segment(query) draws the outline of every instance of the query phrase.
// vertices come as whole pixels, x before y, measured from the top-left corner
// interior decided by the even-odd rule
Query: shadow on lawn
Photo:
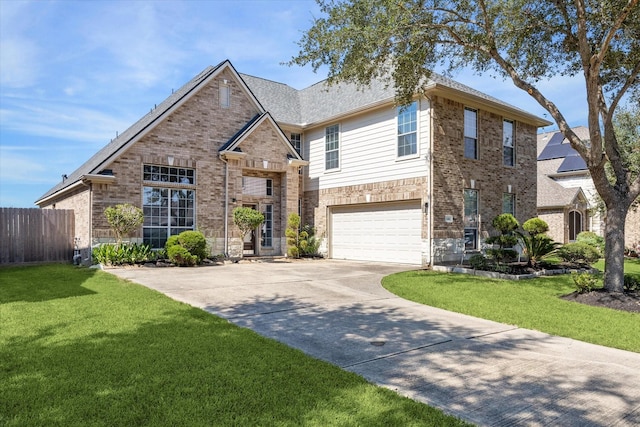
[[[562,352],[541,357],[535,354],[542,347],[553,344],[555,337],[534,333],[509,334],[511,327],[481,320],[463,326],[449,321],[444,311],[420,318],[408,314],[402,303],[396,307],[371,301],[313,306],[306,300],[288,296],[274,296],[270,298],[259,298],[229,307],[208,306],[207,311],[223,315],[233,322],[363,376],[368,380],[482,425],[606,425],[622,419],[630,425],[640,425],[640,396],[629,388],[630,381],[640,382],[640,373],[633,368],[603,364],[586,356],[573,360],[573,355]],[[572,358],[572,363],[556,363],[563,358]]]
[[[390,399],[390,392],[372,387],[360,378],[267,339],[199,310],[162,298],[153,316],[132,331],[119,333],[103,332],[74,336],[74,330],[84,325],[52,322],[50,327],[28,337],[14,336],[5,341],[0,349],[0,425],[310,425],[429,425],[432,414],[408,399]],[[443,425],[442,419],[436,418],[431,425]],[[128,313],[115,310],[116,315],[126,317]],[[51,335],[63,338],[52,342]]]
[[[0,304],[16,302],[39,302],[94,294],[94,292],[81,285],[95,274],[95,270],[77,267],[72,269],[68,264],[52,264],[41,266],[0,267]]]

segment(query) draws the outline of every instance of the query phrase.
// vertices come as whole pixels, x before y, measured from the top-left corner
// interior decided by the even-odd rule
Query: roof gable
[[[196,93],[219,75],[226,70],[230,71],[241,87],[247,94],[259,111],[264,111],[263,107],[230,62],[226,60],[217,65],[208,67],[173,93],[148,113],[111,141],[64,180],[53,187],[35,202],[39,204],[79,182],[86,176],[99,173],[121,153],[153,129],[175,110],[185,103]]]
[[[274,129],[278,135],[278,139],[285,147],[289,158],[294,158],[298,160],[303,160],[297,152],[289,140],[268,111],[256,116],[251,120],[228,141],[219,149],[219,153],[223,154],[227,152],[241,151],[240,146],[257,128],[266,123]]]

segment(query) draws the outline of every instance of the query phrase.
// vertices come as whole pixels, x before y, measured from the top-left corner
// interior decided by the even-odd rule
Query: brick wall
[[[464,226],[463,219],[464,208],[463,193],[465,188],[475,188],[479,193],[479,213],[481,217],[481,236],[486,237],[492,230],[490,224],[494,217],[502,213],[502,193],[508,193],[511,185],[511,192],[516,198],[516,217],[521,223],[536,215],[536,127],[516,121],[516,135],[515,139],[516,167],[503,166],[503,119],[512,119],[494,114],[472,105],[468,107],[478,108],[478,142],[479,152],[478,159],[468,159],[464,157],[464,104],[440,97],[434,97],[434,175],[433,180],[434,238],[462,239]],[[452,224],[445,221],[447,214],[454,218]]]

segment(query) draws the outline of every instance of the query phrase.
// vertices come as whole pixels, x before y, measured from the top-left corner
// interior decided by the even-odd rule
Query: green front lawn
[[[461,274],[453,274],[428,271],[411,271],[392,275],[383,279],[383,286],[400,297],[427,305],[495,321],[611,347],[640,352],[640,313],[632,313],[598,307],[589,306],[564,300],[559,298],[576,290],[570,275],[546,277],[519,281],[499,280]],[[640,261],[626,261],[624,270],[631,273],[640,273]]]
[[[364,379],[211,315],[141,286],[120,280],[104,272],[64,265],[0,268],[0,426],[157,426],[338,425],[342,426],[383,425],[458,426],[466,424],[439,411],[368,383]]]

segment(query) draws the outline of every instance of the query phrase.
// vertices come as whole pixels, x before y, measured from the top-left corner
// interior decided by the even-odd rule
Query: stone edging
[[[479,270],[457,266],[448,266],[434,265],[431,270],[435,271],[466,274],[490,278],[510,280],[523,280],[546,276],[550,276],[570,273],[573,272],[581,272],[596,273],[600,271],[596,269],[582,269],[584,270],[561,268],[562,269],[545,270],[541,270],[534,273],[518,275]]]

